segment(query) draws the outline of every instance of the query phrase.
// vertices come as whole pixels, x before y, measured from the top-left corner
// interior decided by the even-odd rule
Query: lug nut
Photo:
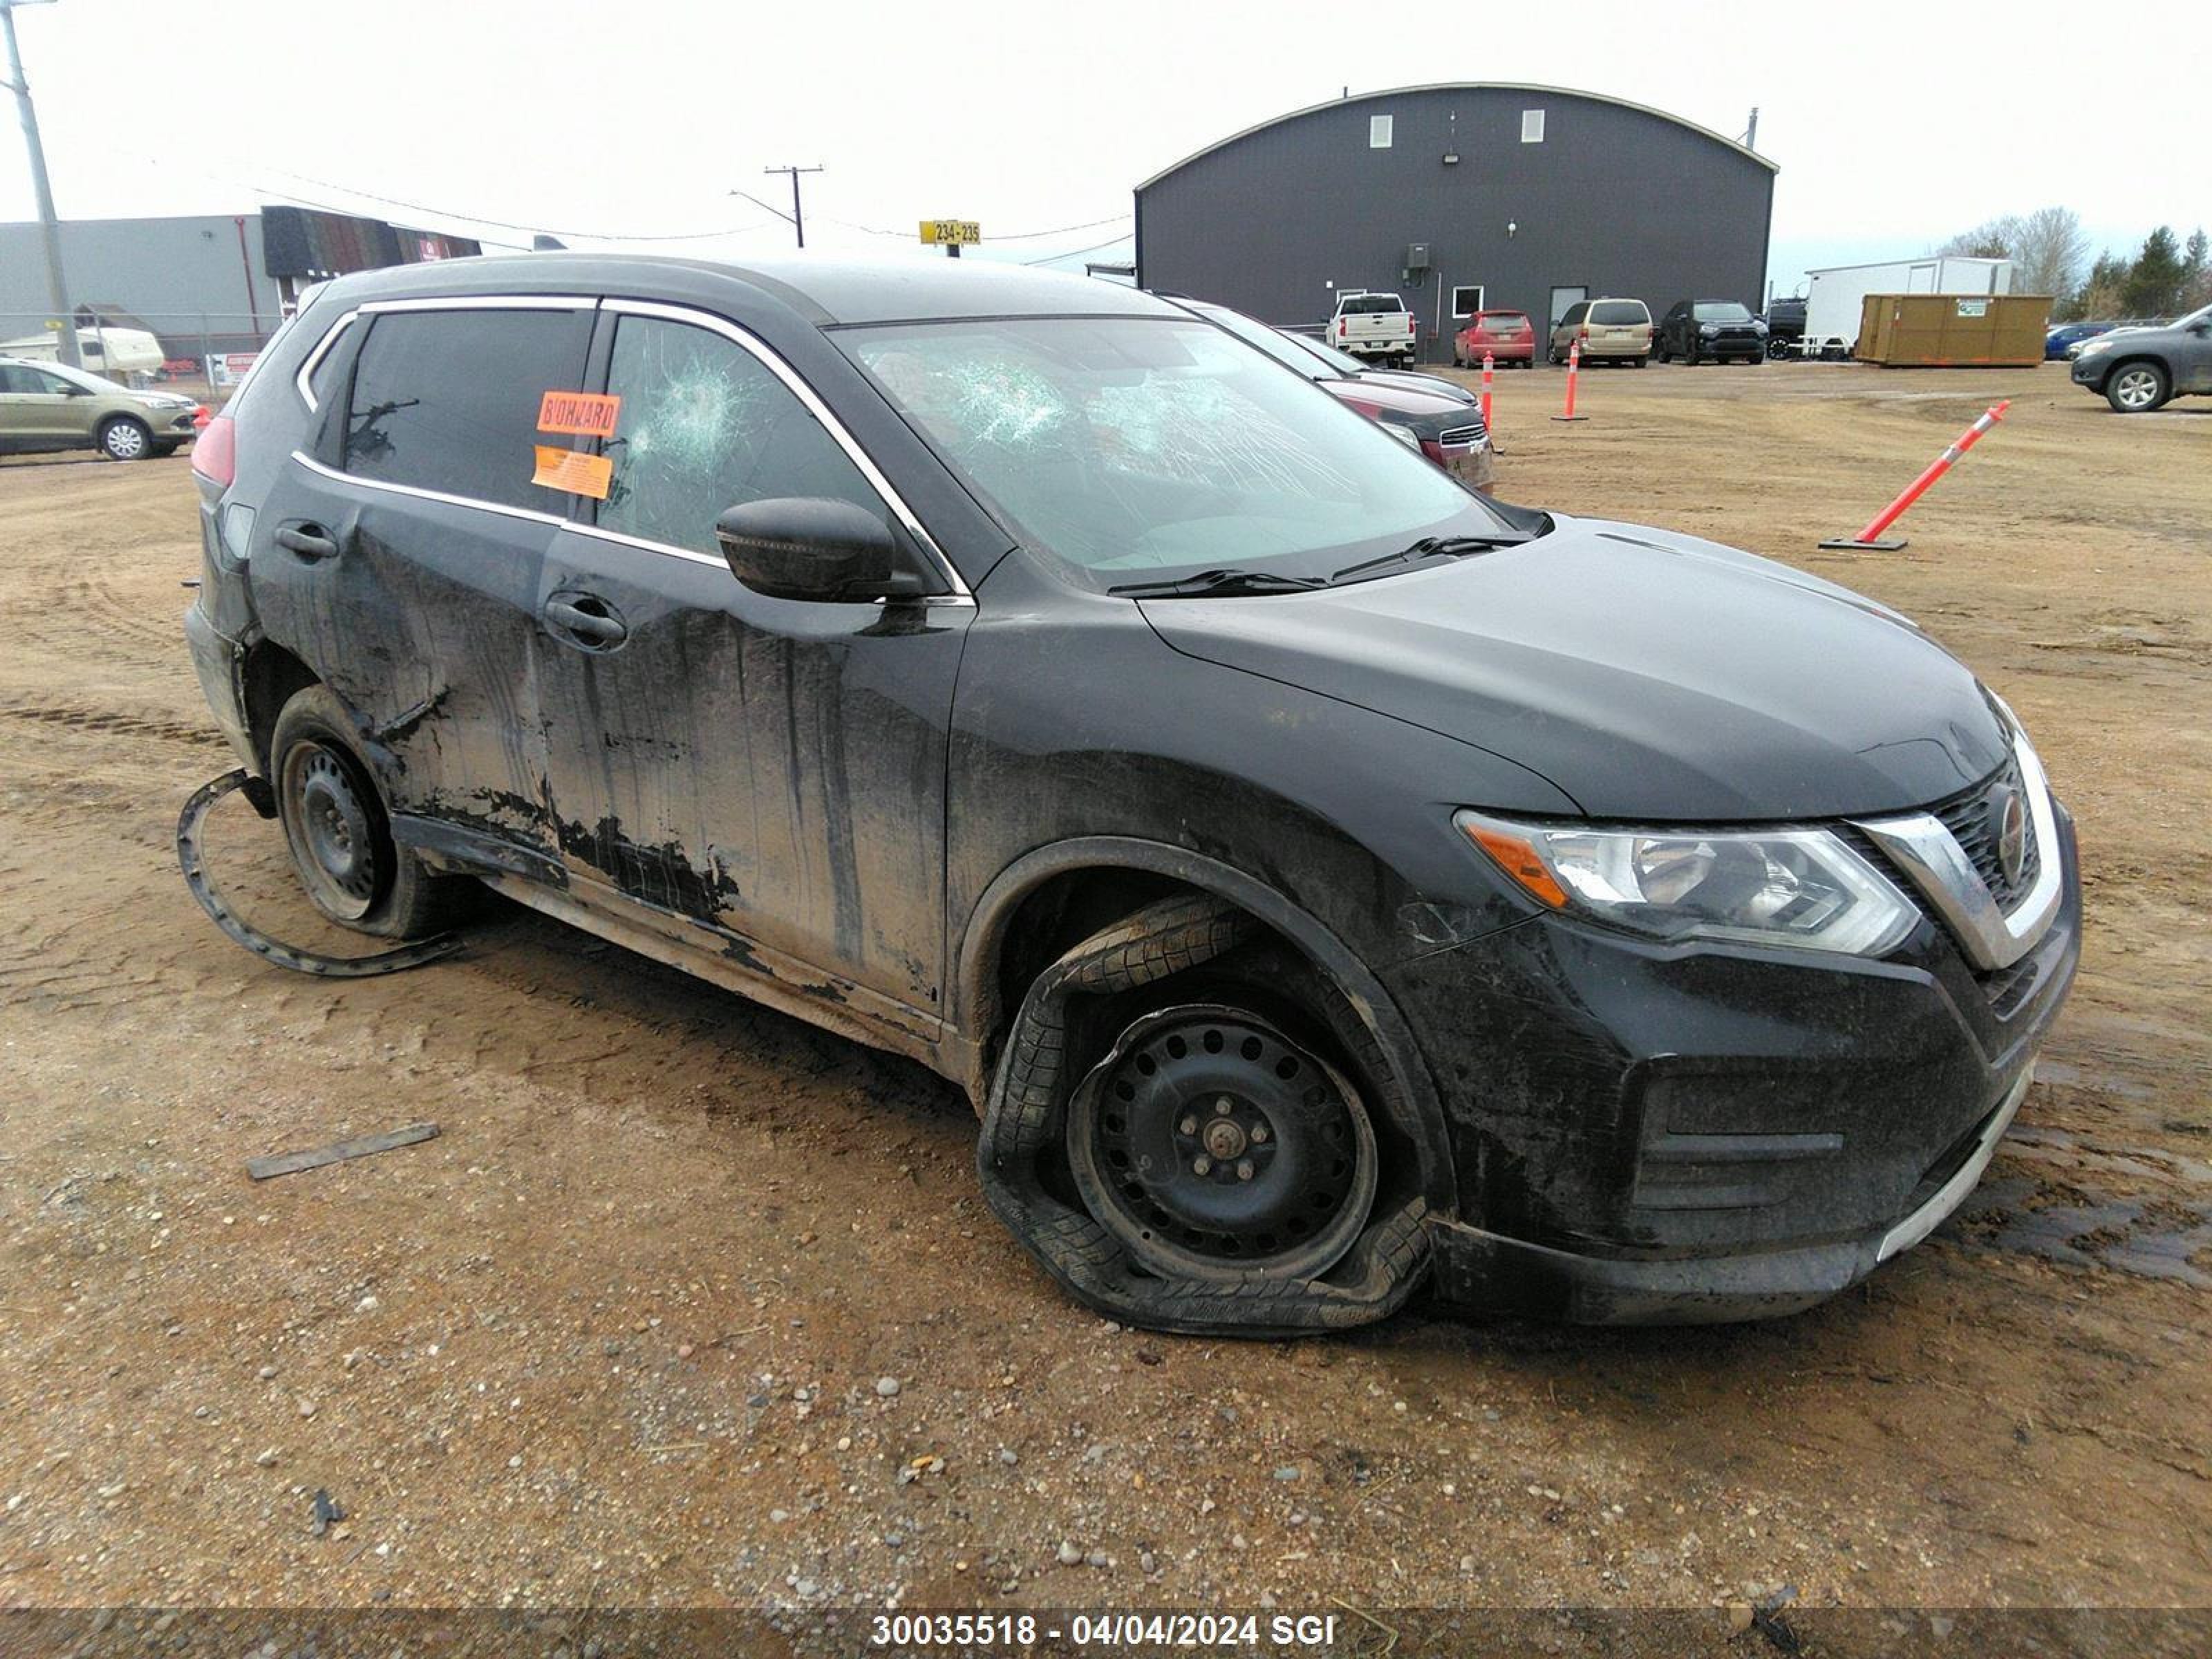
[[[1268,1139],[1269,1132],[1265,1123],[1255,1124],[1249,1133],[1249,1138],[1255,1144],[1265,1142]]]
[[[1204,1176],[1209,1174],[1212,1168],[1212,1160],[1207,1156],[1201,1154],[1194,1159],[1191,1166],[1194,1173],[1198,1176]]]
[[[1180,1133],[1187,1136],[1195,1134],[1199,1125],[1195,1117],[1188,1115],[1182,1119],[1178,1126]]]
[[[1233,1109],[1234,1103],[1229,1097],[1224,1096],[1217,1098],[1215,1108],[1217,1111],[1224,1114],[1231,1112]]]
[[[1241,1181],[1249,1181],[1254,1177],[1255,1166],[1251,1159],[1246,1158],[1239,1161],[1236,1167],[1236,1173]]]

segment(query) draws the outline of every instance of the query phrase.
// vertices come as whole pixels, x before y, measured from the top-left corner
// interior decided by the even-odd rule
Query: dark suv
[[[2170,324],[2106,332],[2088,340],[2074,357],[2069,374],[2073,381],[2104,396],[2115,411],[2124,414],[2145,413],[2160,408],[2175,395],[2212,392],[2212,305]]]
[[[1173,306],[1114,285],[980,264],[800,262],[757,268],[548,252],[348,276],[317,292],[197,450],[205,579],[185,627],[208,701],[323,913],[370,934],[418,934],[471,882],[841,1033],[914,1056],[966,1089],[981,1116],[977,1170],[991,1208],[1062,1286],[1113,1317],[1174,1329],[1282,1334],[1383,1316],[1426,1283],[1448,1304],[1546,1308],[1588,1320],[1729,1319],[1802,1308],[1919,1239],[1962,1200],[2017,1109],[2078,957],[2079,894],[2071,825],[2009,711],[1910,622],[1822,580],[1689,536],[1488,502],[1304,377]]]
[[[1655,331],[1654,352],[1662,362],[1677,359],[1692,366],[1706,361],[1723,362],[1733,359],[1756,365],[1766,359],[1768,326],[1739,301],[1712,300],[1676,301]]]

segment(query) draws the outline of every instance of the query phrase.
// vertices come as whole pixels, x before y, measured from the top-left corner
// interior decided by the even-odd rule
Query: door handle
[[[312,524],[280,526],[274,536],[277,545],[310,562],[336,556],[339,550],[337,542],[319,526]]]
[[[549,623],[592,646],[608,648],[623,641],[627,636],[626,624],[601,600],[588,594],[549,599],[543,610]]]

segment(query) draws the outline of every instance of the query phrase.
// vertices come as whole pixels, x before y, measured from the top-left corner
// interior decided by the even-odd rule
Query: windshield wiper
[[[1108,590],[1113,594],[1131,597],[1183,597],[1274,593],[1308,590],[1327,586],[1328,578],[1290,576],[1265,572],[1218,568],[1170,581],[1117,586]]]
[[[1384,555],[1339,569],[1328,579],[1332,584],[1346,578],[1391,565],[1411,562],[1431,556],[1457,556],[1521,544],[1533,538],[1526,534],[1511,535],[1425,537],[1397,552]]]

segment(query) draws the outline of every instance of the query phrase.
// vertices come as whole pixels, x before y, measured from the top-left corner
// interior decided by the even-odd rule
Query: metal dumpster
[[[2030,367],[2040,364],[2051,300],[2046,296],[2002,295],[1958,295],[1886,294],[1864,297],[1856,356],[1861,361],[1892,367]]]

